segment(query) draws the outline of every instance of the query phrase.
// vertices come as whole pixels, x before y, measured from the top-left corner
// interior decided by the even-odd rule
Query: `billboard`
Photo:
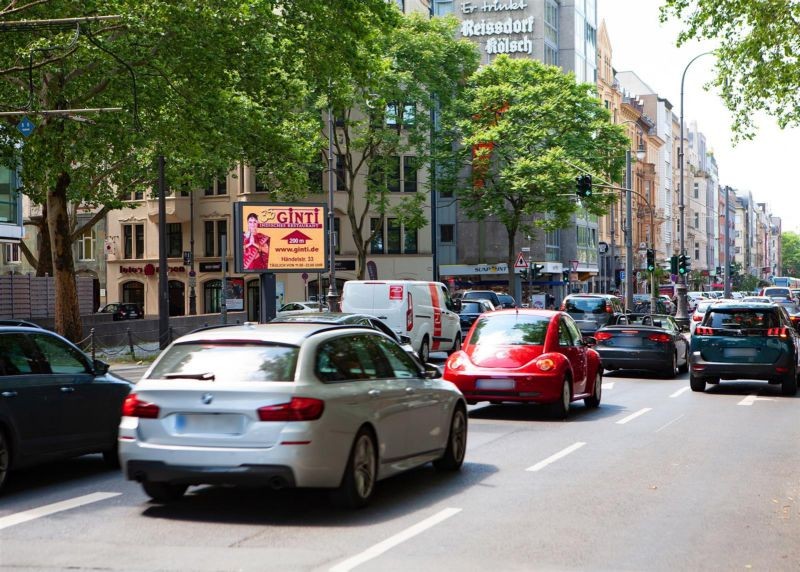
[[[240,273],[285,272],[327,272],[327,207],[322,204],[292,203],[268,203],[238,202],[234,205],[234,225],[240,239],[234,241],[235,272]]]

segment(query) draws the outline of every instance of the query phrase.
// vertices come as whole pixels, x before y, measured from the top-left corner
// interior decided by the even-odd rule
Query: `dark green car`
[[[798,364],[800,337],[783,309],[779,305],[766,303],[722,302],[711,306],[691,337],[690,356],[690,382],[692,391],[705,391],[706,383],[717,384],[722,379],[753,379],[781,385],[782,395],[791,396],[797,393],[797,376],[800,371]]]

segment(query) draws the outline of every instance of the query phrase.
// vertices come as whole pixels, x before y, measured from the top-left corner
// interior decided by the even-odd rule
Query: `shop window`
[[[204,313],[219,313],[221,310],[221,297],[222,293],[221,280],[215,279],[206,282],[203,287],[204,299]]]
[[[144,286],[142,283],[134,281],[130,281],[122,284],[122,302],[127,303],[133,303],[138,304],[144,307]]]

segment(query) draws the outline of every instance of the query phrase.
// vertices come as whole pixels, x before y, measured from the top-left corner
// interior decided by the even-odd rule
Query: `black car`
[[[4,326],[0,328],[0,487],[14,469],[55,459],[78,456],[91,453],[101,453],[110,465],[117,464],[117,437],[123,403],[132,386],[129,382],[109,373],[107,364],[89,358],[73,344],[55,333],[39,328]]]
[[[469,300],[483,299],[488,300],[492,303],[495,308],[500,308],[503,304],[498,294],[491,290],[470,290],[464,292],[460,299],[462,302]]]
[[[134,319],[140,319],[144,318],[144,311],[141,305],[134,303],[110,303],[100,308],[99,313],[110,313],[114,321]]]
[[[567,312],[575,321],[584,336],[593,335],[601,326],[618,324],[625,315],[620,299],[613,295],[607,294],[570,294],[563,299],[560,310]]]
[[[470,300],[462,301],[459,313],[461,331],[463,339],[475,321],[482,313],[494,310],[495,309],[488,300]]]
[[[604,369],[609,370],[629,369],[654,371],[670,378],[674,377],[678,371],[687,372],[689,363],[688,342],[672,316],[661,314],[628,314],[620,324],[601,327],[594,334],[596,344],[594,348],[600,355]]]
[[[517,304],[515,300],[512,295],[506,294],[498,294],[498,298],[501,302],[502,308],[509,309],[517,308]]]

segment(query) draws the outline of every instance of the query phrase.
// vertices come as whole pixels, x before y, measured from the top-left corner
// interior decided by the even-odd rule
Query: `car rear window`
[[[761,329],[772,328],[781,326],[779,318],[776,312],[771,309],[766,308],[762,309],[712,309],[706,314],[705,325],[713,328],[728,329]]]
[[[479,299],[498,300],[497,294],[491,291],[470,291],[464,293],[462,299],[466,300],[469,299]]]
[[[472,336],[470,344],[479,345],[483,344],[500,345],[543,345],[547,329],[551,319],[550,317],[513,314],[505,315],[492,314],[478,321]]]
[[[175,344],[166,351],[149,374],[148,378],[176,377],[181,374],[198,377],[204,374],[213,374],[215,383],[293,381],[299,348],[295,346],[252,343],[229,343],[214,341],[212,342],[196,342]]]
[[[768,287],[764,289],[763,294],[764,296],[773,297],[782,297],[791,298],[791,292],[788,288],[774,287]]]
[[[476,302],[462,302],[462,313],[481,313],[483,310],[482,305]]]
[[[605,312],[606,300],[602,298],[573,298],[565,300],[565,310],[568,312],[601,313]]]

